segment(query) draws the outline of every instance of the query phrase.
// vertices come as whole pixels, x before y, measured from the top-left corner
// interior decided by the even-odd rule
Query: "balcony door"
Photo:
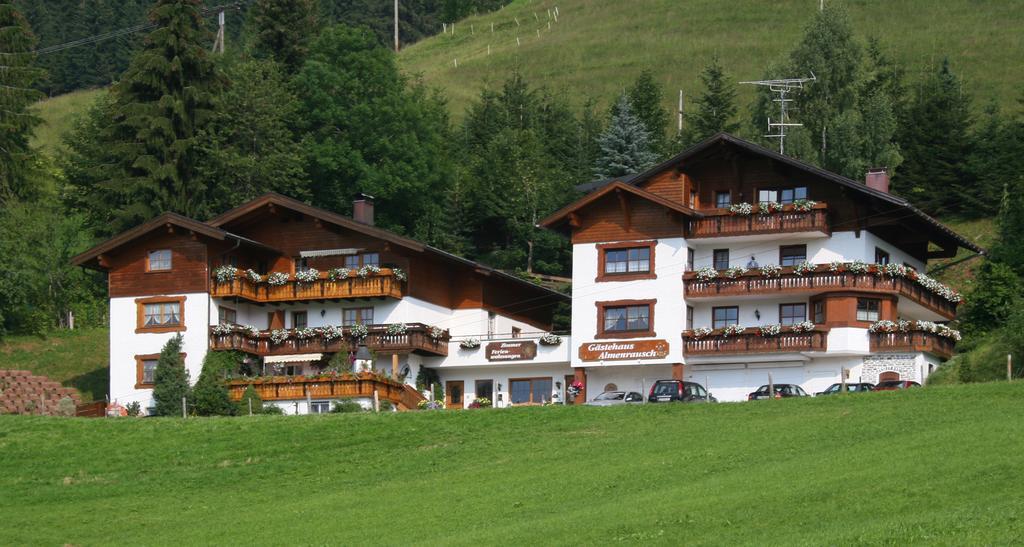
[[[445,407],[449,409],[460,409],[464,408],[464,381],[446,381],[445,388]]]

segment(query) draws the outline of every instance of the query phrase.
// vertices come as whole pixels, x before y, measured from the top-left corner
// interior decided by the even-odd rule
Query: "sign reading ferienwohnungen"
[[[516,341],[512,342],[494,342],[488,343],[485,350],[486,354],[486,358],[490,361],[507,361],[530,360],[534,359],[537,354],[537,346],[536,342],[530,341]]]
[[[665,358],[669,352],[669,343],[664,340],[640,340],[633,341],[593,342],[584,344],[579,347],[579,356],[582,361],[652,359]]]

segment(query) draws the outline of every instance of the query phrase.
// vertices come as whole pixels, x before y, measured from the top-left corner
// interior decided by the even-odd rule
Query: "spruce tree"
[[[964,215],[975,216],[995,215],[998,211],[1004,189],[1024,172],[1024,154],[1019,153],[1024,143],[1024,134],[1021,122],[1003,114],[993,101],[983,111],[983,115],[971,137],[973,142],[967,161],[968,180],[974,181],[974,206]]]
[[[237,367],[238,360],[234,352],[208,351],[204,359],[201,373],[192,392],[192,408],[197,415],[204,416],[230,416],[236,413],[237,407],[230,399],[226,383],[227,375]]]
[[[658,159],[656,154],[651,150],[649,134],[643,123],[633,112],[628,97],[624,93],[617,102],[608,127],[598,140],[601,151],[594,168],[594,175],[598,178],[609,178],[638,173],[652,166]]]
[[[648,132],[650,150],[660,156],[666,152],[666,133],[669,120],[667,111],[663,108],[663,95],[661,87],[657,84],[651,71],[645,69],[627,92],[631,109],[634,115],[639,118]]]
[[[109,230],[118,231],[137,224],[163,211],[172,211],[194,218],[202,218],[211,212],[209,189],[197,171],[200,155],[199,136],[212,115],[214,96],[223,83],[206,49],[212,39],[200,15],[201,0],[157,0],[148,17],[157,27],[147,36],[142,50],[138,52],[122,78],[113,88],[108,120],[100,128],[97,146],[115,162],[105,173],[110,176],[78,190],[89,208],[108,208],[111,218]]]
[[[250,384],[243,393],[242,397],[238,403],[237,410],[237,415],[248,416],[251,409],[253,415],[262,414],[264,410],[263,401],[261,397],[252,384]]]
[[[273,59],[280,63],[287,74],[293,74],[298,71],[308,54],[310,41],[316,36],[319,22],[317,0],[257,0],[249,14],[252,20],[254,38],[253,53],[259,58]]]
[[[153,395],[155,406],[155,416],[180,416],[182,412],[182,397],[190,398],[189,375],[181,354],[183,339],[179,333],[169,340],[162,349],[155,372]]]
[[[29,173],[32,168],[33,154],[29,142],[33,130],[41,121],[31,109],[31,105],[44,96],[32,87],[44,76],[44,72],[34,66],[34,51],[36,40],[26,20],[12,3],[0,3],[0,56],[4,68],[0,72],[0,154],[0,204],[12,198],[25,198],[34,193],[29,180]]]
[[[735,101],[736,92],[732,83],[726,75],[717,57],[714,57],[702,71],[701,76],[703,91],[695,101],[694,109],[685,116],[686,124],[684,128],[685,144],[695,144],[719,132],[734,133],[738,130],[740,124],[734,120],[737,113]]]
[[[895,190],[910,199],[929,214],[969,213],[976,205],[974,189],[967,179],[966,161],[970,150],[970,96],[962,90],[961,82],[952,71],[947,58],[939,69],[918,86],[907,109],[906,119],[897,138],[905,161],[893,180]]]

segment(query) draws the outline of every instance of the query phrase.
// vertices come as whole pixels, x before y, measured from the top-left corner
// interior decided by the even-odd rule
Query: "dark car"
[[[874,391],[875,387],[872,383],[846,383],[846,391],[853,393]],[[838,394],[842,391],[842,383],[834,383],[825,390],[820,392],[815,393],[815,396]]]
[[[892,380],[888,381],[884,381],[879,383],[875,386],[874,391],[889,391],[900,390],[915,387],[921,387],[920,383],[914,381],[898,380]]]
[[[717,402],[717,400],[698,383],[678,380],[659,380],[654,383],[649,391],[648,403],[669,402]]]
[[[748,401],[759,400],[788,398],[795,397],[806,397],[810,396],[798,385],[794,384],[773,384],[774,395],[769,397],[769,385],[763,385],[754,392],[748,394]]]

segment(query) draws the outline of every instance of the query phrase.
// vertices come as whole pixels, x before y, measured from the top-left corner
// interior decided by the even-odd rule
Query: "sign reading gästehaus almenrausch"
[[[592,342],[584,344],[579,347],[579,356],[582,361],[652,359],[660,359],[666,357],[669,352],[669,343],[664,340],[639,340],[637,341],[624,341]]]

